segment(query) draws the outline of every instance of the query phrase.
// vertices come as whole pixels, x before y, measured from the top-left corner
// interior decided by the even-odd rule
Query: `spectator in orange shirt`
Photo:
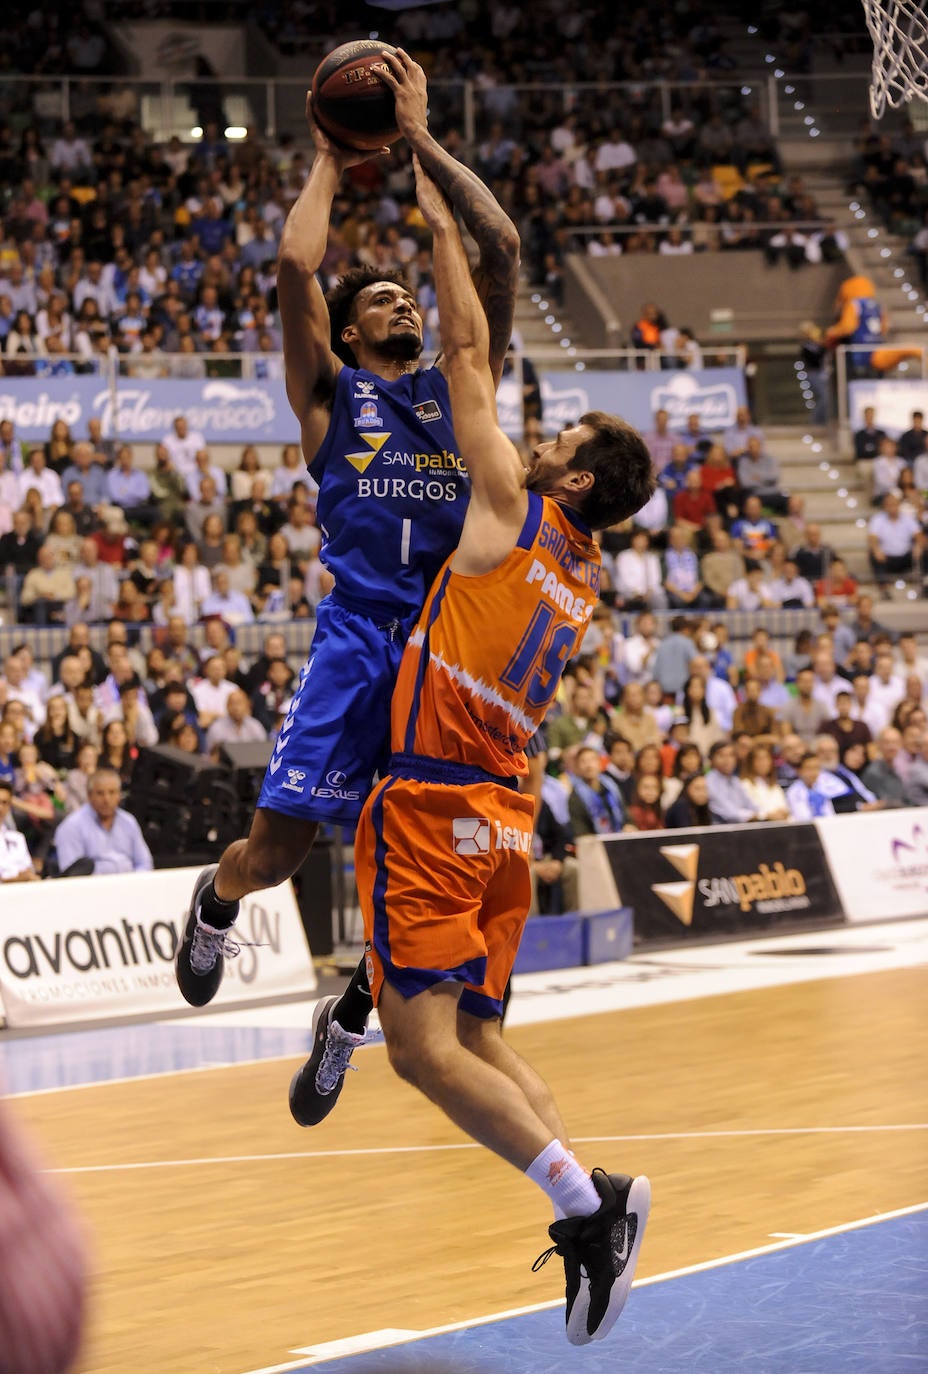
[[[772,661],[777,680],[783,682],[785,674],[782,661],[776,650],[771,647],[769,631],[761,626],[756,626],[751,636],[752,642],[751,647],[744,653],[744,671],[749,675],[755,675],[758,656],[766,655]]]

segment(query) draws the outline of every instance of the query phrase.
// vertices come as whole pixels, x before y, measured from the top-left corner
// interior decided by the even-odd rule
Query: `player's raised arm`
[[[467,257],[448,199],[415,158],[417,194],[421,210],[433,235],[434,273],[441,333],[459,451],[471,477],[471,500],[460,549],[468,548],[476,540],[487,551],[489,568],[508,552],[526,516],[525,468],[515,446],[498,425],[494,383],[489,360],[489,327],[470,273]]]
[[[344,169],[372,155],[340,151],[325,137],[312,119],[310,99],[307,95],[307,114],[317,151],[309,177],[290,212],[281,237],[278,260],[278,294],[288,398],[301,425],[304,455],[309,462],[321,443],[328,426],[336,376],[343,365],[331,349],[329,313],[316,275],[325,256],[332,204]]]
[[[505,355],[511,339],[518,280],[520,244],[517,228],[479,177],[447,152],[429,133],[427,118],[427,83],[424,69],[400,48],[395,56],[384,52],[382,78],[393,89],[396,101],[397,124],[426,172],[446,194],[478,246],[479,259],[471,274],[489,326],[489,362],[495,386],[499,384]]]

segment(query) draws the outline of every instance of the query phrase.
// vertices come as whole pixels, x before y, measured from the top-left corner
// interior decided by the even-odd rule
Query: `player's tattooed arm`
[[[311,95],[307,94],[306,113],[316,152],[309,176],[286,221],[281,238],[278,259],[278,297],[283,336],[283,348],[288,399],[301,425],[304,455],[308,463],[315,454],[327,430],[336,378],[343,364],[332,352],[328,309],[317,276],[327,248],[331,208],[344,170],[372,154],[343,151],[330,142],[313,119]]]
[[[397,123],[427,173],[444,192],[478,246],[479,259],[471,274],[490,330],[490,363],[494,381],[498,385],[512,332],[519,268],[520,239],[515,225],[480,178],[450,154],[429,133],[427,119],[427,85],[425,72],[400,48],[396,56],[384,54],[383,80],[393,89],[396,100]]]

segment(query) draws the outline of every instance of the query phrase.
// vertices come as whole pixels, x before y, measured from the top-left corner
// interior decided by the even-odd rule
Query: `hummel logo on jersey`
[[[376,384],[371,381],[357,378],[355,384],[357,388],[356,398],[360,399],[373,397],[375,393]]]
[[[360,452],[346,454],[345,458],[362,475],[390,437],[390,432],[367,433],[358,436],[369,446],[368,450]]]
[[[300,784],[305,780],[305,772],[299,769],[289,768],[287,771],[288,781],[282,784],[285,790],[291,790],[297,793],[302,794],[304,790]]]

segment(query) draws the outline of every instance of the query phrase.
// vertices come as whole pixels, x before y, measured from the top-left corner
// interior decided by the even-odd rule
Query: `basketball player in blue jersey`
[[[423,326],[414,297],[401,277],[360,268],[347,273],[325,299],[316,277],[327,247],[330,212],[344,170],[370,156],[338,150],[314,123],[308,97],[307,114],[316,149],[311,173],[287,220],[279,248],[278,285],[288,397],[301,426],[303,455],[320,488],[316,513],[324,536],[322,559],[335,578],[335,590],[318,606],[316,634],[268,767],[249,836],[234,843],[197,878],[176,963],[177,986],[190,1005],[203,1006],[214,997],[222,980],[224,955],[237,952],[229,936],[242,896],[284,882],[300,867],[322,822],[353,827],[388,751],[390,701],[402,649],[436,573],[458,542],[469,494],[467,476],[457,450],[443,365],[419,369]],[[398,126],[425,169],[446,194],[479,247],[474,282],[491,331],[491,366],[497,384],[511,335],[520,248],[515,228],[481,180],[443,150],[428,132],[426,77],[404,52],[386,59],[393,69]],[[361,1042],[371,1003],[363,962],[342,998],[320,1002],[314,1021],[314,1056],[291,1088],[291,1108],[301,1124],[316,1124],[334,1106],[352,1050]]]

